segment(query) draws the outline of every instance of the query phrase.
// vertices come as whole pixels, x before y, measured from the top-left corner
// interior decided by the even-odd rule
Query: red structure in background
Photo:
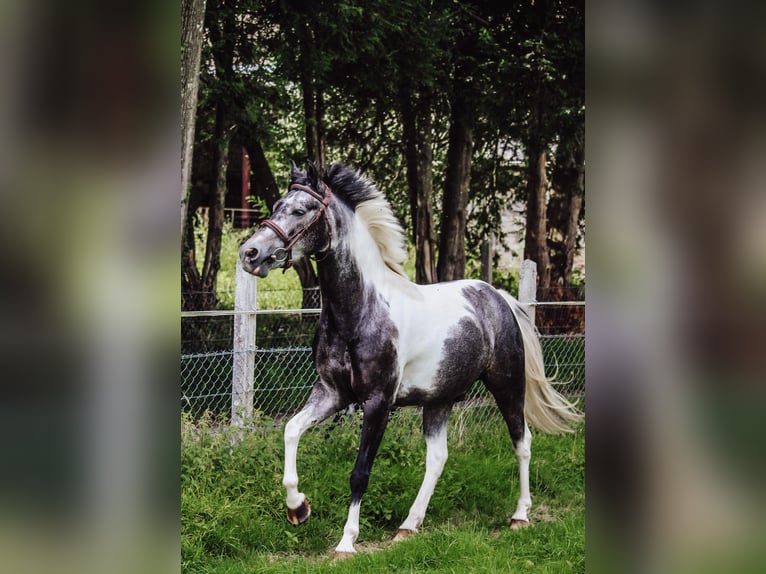
[[[243,210],[241,216],[240,227],[245,228],[250,227],[250,219],[249,204],[247,198],[250,194],[250,170],[249,157],[246,149],[242,146],[241,151],[241,205],[240,205]]]

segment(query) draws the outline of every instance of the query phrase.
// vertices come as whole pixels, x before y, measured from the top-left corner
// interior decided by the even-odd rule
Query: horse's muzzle
[[[264,278],[268,275],[269,271],[276,265],[283,263],[278,261],[272,256],[264,257],[263,251],[249,245],[245,244],[240,248],[239,255],[243,269],[249,273]]]

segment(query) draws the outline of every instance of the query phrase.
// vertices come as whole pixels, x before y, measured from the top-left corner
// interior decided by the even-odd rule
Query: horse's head
[[[239,254],[244,270],[260,277],[266,277],[271,269],[278,267],[288,268],[293,262],[305,256],[325,251],[330,248],[331,230],[327,210],[331,197],[330,189],[322,181],[315,165],[309,161],[307,173],[300,172],[291,161],[291,183],[287,194],[274,204],[272,218],[262,221],[258,230],[241,246]]]

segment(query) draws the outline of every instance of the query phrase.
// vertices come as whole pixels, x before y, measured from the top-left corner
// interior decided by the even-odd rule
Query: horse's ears
[[[291,158],[290,163],[291,167],[290,176],[292,180],[294,180],[304,175],[303,173],[298,170],[297,166],[293,160]]]
[[[307,170],[307,175],[313,187],[319,192],[319,182],[321,175],[319,169],[313,161],[309,160],[307,162],[308,169]]]

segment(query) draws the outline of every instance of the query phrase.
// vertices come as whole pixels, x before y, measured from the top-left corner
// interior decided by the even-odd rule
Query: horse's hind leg
[[[529,485],[529,470],[532,436],[526,422],[524,414],[524,374],[523,367],[511,370],[521,375],[503,376],[485,379],[485,384],[492,394],[500,410],[508,428],[512,443],[519,465],[519,487],[520,491],[516,509],[511,519],[511,528],[517,528],[529,525],[528,511],[531,507],[531,497]]]
[[[298,413],[286,424],[284,436],[285,444],[285,460],[283,484],[287,492],[288,520],[294,525],[302,524],[310,517],[310,505],[304,494],[298,491],[297,458],[298,443],[302,435],[306,430],[324,420],[337,411],[342,407],[339,397],[319,381],[313,388],[309,400],[302,410]]]
[[[529,466],[531,455],[531,447],[532,437],[529,429],[525,421],[524,426],[524,433],[521,439],[513,442],[513,446],[519,465],[519,476],[520,492],[516,510],[511,519],[511,528],[517,528],[529,525],[528,511],[531,507],[531,496],[529,486]]]
[[[417,532],[424,518],[431,497],[448,457],[447,438],[448,420],[453,405],[437,407],[423,407],[423,425],[427,448],[426,461],[426,470],[422,485],[406,519],[399,528],[395,540],[399,540],[409,535]]]

